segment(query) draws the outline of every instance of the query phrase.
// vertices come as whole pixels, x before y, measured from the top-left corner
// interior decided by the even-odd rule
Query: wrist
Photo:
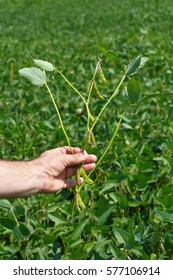
[[[32,160],[25,163],[27,164],[26,166],[28,170],[28,171],[26,174],[26,181],[25,192],[25,196],[42,193],[44,183],[43,174],[43,167],[41,163],[36,160]]]

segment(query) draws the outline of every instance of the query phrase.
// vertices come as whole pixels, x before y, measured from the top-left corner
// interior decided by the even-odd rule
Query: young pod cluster
[[[95,119],[93,115],[92,115],[90,111],[88,112],[89,116],[89,118],[93,123],[95,120]]]
[[[76,176],[77,186],[80,186],[80,178],[82,177],[85,181],[86,183],[90,184],[90,185],[94,183],[92,179],[89,178],[82,166],[80,166],[77,170]]]
[[[90,130],[88,130],[86,137],[86,145],[91,146],[95,144],[95,138],[93,132]]]
[[[99,75],[102,82],[106,84],[107,82],[107,80],[106,79],[103,71],[101,65],[100,66],[98,72]]]
[[[92,89],[93,83],[93,79],[92,79],[88,82],[87,89],[87,93],[89,93]]]
[[[76,192],[75,197],[75,203],[77,208],[80,213],[81,209],[85,209],[86,207],[82,200],[79,192]]]
[[[96,96],[99,100],[104,100],[104,98],[99,91],[97,85],[97,84],[94,80],[93,85],[93,89]]]

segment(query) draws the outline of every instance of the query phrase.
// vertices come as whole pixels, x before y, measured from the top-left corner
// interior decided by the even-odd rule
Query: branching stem
[[[72,149],[69,138],[66,131],[64,126],[63,123],[59,110],[56,104],[55,100],[49,87],[47,83],[45,83],[45,86],[48,91],[54,106],[60,122],[61,127],[65,136],[67,143],[71,150],[72,152]]]
[[[94,169],[92,169],[88,175],[89,178],[91,175],[98,166],[105,156],[113,143],[114,140],[117,135],[118,132],[120,128],[120,126],[122,122],[124,116],[126,112],[127,111],[124,111],[120,118],[116,128],[108,145],[100,158],[97,163]],[[86,181],[84,179],[84,182],[80,185],[80,189],[82,188]]]
[[[124,75],[117,87],[111,96],[105,104],[96,118],[91,127],[90,130],[91,131],[93,130],[100,117],[106,108],[113,98],[117,95],[120,88],[122,84],[126,77],[126,75]]]

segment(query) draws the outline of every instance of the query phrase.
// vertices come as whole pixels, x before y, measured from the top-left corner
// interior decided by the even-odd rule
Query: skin
[[[75,177],[78,166],[82,164],[85,171],[91,171],[95,166],[96,156],[82,151],[80,148],[72,148],[72,152],[69,146],[64,147],[56,148],[43,153],[36,159],[28,161],[12,161],[0,160],[0,198],[14,198],[28,196],[35,194],[42,193],[53,193],[65,188],[75,187],[76,181]],[[81,177],[80,181],[82,184],[83,180]]]

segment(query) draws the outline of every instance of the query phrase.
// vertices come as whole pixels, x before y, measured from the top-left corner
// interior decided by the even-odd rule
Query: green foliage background
[[[46,91],[32,86],[19,77],[18,70],[26,65],[30,66],[27,50],[36,58],[50,61],[63,71],[71,82],[81,91],[85,93],[87,84],[92,75],[99,52],[97,45],[101,44],[107,49],[114,50],[127,63],[134,57],[141,53],[149,57],[149,61],[138,77],[140,81],[142,97],[161,92],[162,97],[150,99],[138,108],[129,111],[124,120],[115,143],[102,164],[94,174],[95,184],[91,187],[86,185],[82,192],[83,199],[87,205],[87,213],[74,211],[72,216],[73,194],[70,190],[51,195],[36,195],[27,199],[0,200],[0,259],[173,259],[173,157],[173,108],[172,104],[173,66],[172,50],[173,46],[173,4],[171,0],[129,1],[97,0],[93,1],[85,0],[38,0],[34,1],[0,0],[0,155],[2,159],[28,160],[37,157],[45,150],[66,144],[54,110]],[[58,77],[50,77],[50,83],[72,141],[73,145],[81,146],[85,127],[85,118],[78,119],[75,115],[77,109],[81,108],[81,102],[72,90]],[[105,139],[109,139],[127,100],[121,93],[105,113],[96,132],[97,145],[89,151],[100,156],[107,144]],[[122,73],[110,63],[105,62],[104,70],[109,83],[108,87],[100,87],[102,94],[107,98],[115,87]],[[100,104],[93,104],[93,111],[96,115]]]

